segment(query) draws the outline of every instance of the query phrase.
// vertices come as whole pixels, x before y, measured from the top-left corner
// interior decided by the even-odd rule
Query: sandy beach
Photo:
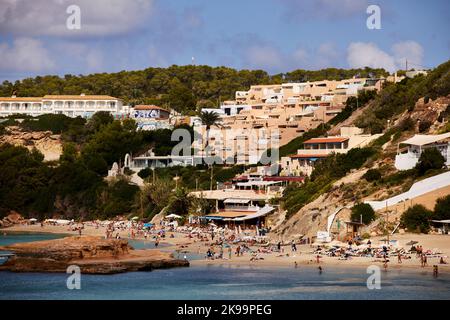
[[[283,246],[283,253],[276,252],[258,254],[261,260],[251,261],[251,253],[246,253],[242,256],[237,257],[234,252],[237,245],[233,245],[230,260],[227,248],[224,252],[225,259],[217,259],[213,260],[201,259],[191,261],[191,265],[243,265],[279,267],[300,267],[305,265],[327,267],[366,267],[372,265],[376,265],[383,269],[383,260],[369,257],[352,257],[346,260],[340,260],[336,257],[329,257],[321,254],[320,263],[317,263],[316,256],[313,252],[315,248],[309,245],[297,245],[297,251],[292,253],[290,245]],[[391,257],[387,268],[406,268],[432,272],[434,265],[438,265],[440,273],[450,273],[450,264],[439,264],[440,256],[444,256],[444,261],[449,262],[450,252],[450,235],[399,234],[391,236],[391,240],[398,240],[400,246],[409,247],[405,244],[412,240],[416,241],[426,250],[439,251],[439,256],[428,258],[428,266],[422,268],[420,260],[415,254],[411,255],[411,259],[403,259],[402,263],[398,263],[397,257]],[[186,234],[175,232],[167,232],[165,238],[161,239],[161,243],[166,243],[165,250],[179,250],[181,258],[184,251],[204,256],[211,245],[212,241],[203,241],[193,238],[188,238]],[[2,233],[16,232],[51,233],[57,234],[78,235],[78,232],[69,230],[67,226],[56,226],[46,225],[42,227],[38,225],[15,225],[6,229],[2,229]],[[105,229],[86,225],[82,235],[105,236]],[[378,246],[382,237],[375,237],[371,239],[374,246]],[[128,231],[120,231],[120,236],[127,239],[130,235]],[[254,245],[250,249],[257,250],[259,245]],[[136,240],[143,239],[136,236]],[[218,245],[214,249],[219,250]]]

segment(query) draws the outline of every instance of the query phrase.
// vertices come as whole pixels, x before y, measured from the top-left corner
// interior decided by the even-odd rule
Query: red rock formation
[[[135,250],[129,245],[127,240],[105,239],[99,237],[85,236],[80,237],[68,237],[60,239],[15,244],[4,247],[0,247],[0,250],[12,251],[15,255],[4,264],[0,266],[0,270],[8,270],[18,272],[66,272],[68,265],[76,265],[80,267],[82,273],[107,274],[131,271],[149,271],[153,269],[174,267],[189,266],[189,261],[174,259],[171,254],[152,249],[150,250]]]

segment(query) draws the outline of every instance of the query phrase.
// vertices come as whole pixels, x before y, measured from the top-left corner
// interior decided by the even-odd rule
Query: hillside
[[[235,92],[241,90],[249,90],[251,85],[290,82],[315,81],[327,79],[336,80],[351,78],[357,74],[361,77],[378,76],[386,76],[387,72],[382,69],[365,68],[361,69],[341,69],[331,68],[313,71],[303,70],[296,70],[282,74],[270,75],[262,70],[237,70],[225,67],[195,66],[196,65],[179,66],[175,65],[167,68],[149,68],[137,71],[123,71],[115,73],[103,73],[87,75],[66,75],[62,77],[52,75],[29,78],[13,83],[6,81],[0,85],[0,96],[10,96],[15,92],[18,97],[35,96],[43,96],[49,94],[104,94],[123,99],[125,104],[154,104],[174,109],[185,114],[193,113],[200,107],[217,107],[221,101],[234,99]]]
[[[371,132],[382,132],[383,136],[374,141],[369,147],[351,152],[344,156],[330,157],[317,165],[310,180],[303,185],[287,189],[282,200],[287,211],[286,220],[275,229],[276,237],[282,236],[287,238],[302,235],[314,236],[318,230],[326,230],[328,216],[341,209],[339,215],[341,220],[349,219],[351,206],[366,200],[382,200],[405,191],[416,181],[441,173],[443,170],[431,170],[423,174],[412,170],[400,172],[395,169],[394,162],[399,142],[411,137],[416,133],[429,134],[449,132],[450,106],[450,61],[438,67],[428,75],[406,80],[395,86],[388,86],[378,95],[343,121],[329,127],[327,134],[335,134],[342,125],[354,125],[362,127]],[[378,171],[382,177],[369,183],[363,175],[370,169]],[[380,217],[367,231],[376,231]],[[424,203],[430,208],[430,201],[436,201],[428,196]]]

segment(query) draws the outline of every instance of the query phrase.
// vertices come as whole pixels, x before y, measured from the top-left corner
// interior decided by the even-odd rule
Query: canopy
[[[433,135],[416,135],[411,138],[400,143],[403,144],[407,144],[412,145],[421,146],[429,144],[440,141],[445,139],[450,138],[450,133],[443,133],[445,134]]]
[[[224,201],[225,204],[231,203],[240,204],[246,204],[250,202],[250,200],[248,199],[240,199],[230,198],[225,200]]]
[[[135,216],[132,218],[130,219],[132,220],[136,220],[140,218],[136,216]]]
[[[148,228],[153,226],[153,224],[151,223],[144,223],[143,227]]]
[[[432,222],[446,224],[450,224],[450,220],[432,220]]]
[[[243,221],[251,219],[254,219],[259,217],[264,216],[272,212],[275,208],[274,208],[270,206],[266,206],[262,208],[255,213],[247,215],[243,217],[238,217],[233,220],[238,221]]]
[[[37,219],[36,218],[33,218],[29,219],[29,221],[37,221]]]
[[[183,218],[181,216],[174,214],[170,214],[165,217],[167,218],[173,218],[178,219]]]

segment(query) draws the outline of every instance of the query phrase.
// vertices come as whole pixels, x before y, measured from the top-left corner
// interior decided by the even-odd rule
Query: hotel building
[[[0,117],[20,114],[34,116],[38,116],[44,114],[63,114],[70,117],[75,117],[79,116],[88,118],[98,111],[107,111],[114,115],[122,112],[123,101],[120,99],[105,95],[46,95],[43,97],[17,97],[13,95],[12,97],[0,97]]]

